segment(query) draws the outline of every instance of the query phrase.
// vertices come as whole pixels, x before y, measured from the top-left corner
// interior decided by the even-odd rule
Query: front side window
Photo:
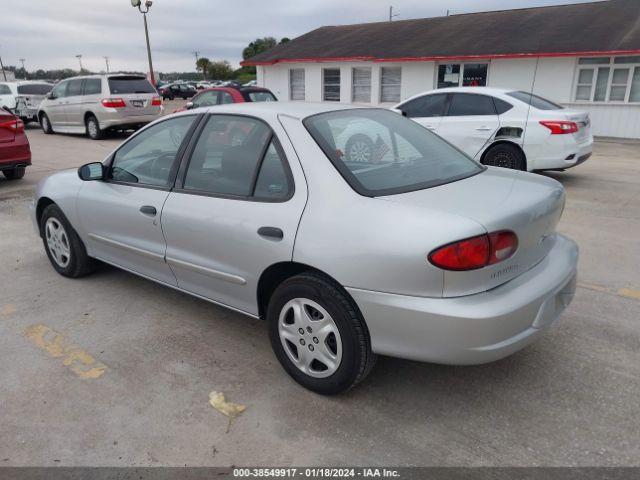
[[[481,172],[485,169],[436,135],[429,132],[411,120],[384,109],[356,109],[330,112],[309,117],[302,122],[328,158],[352,188],[361,195],[370,196],[390,195],[428,188],[462,179]],[[348,150],[358,143],[357,155],[351,155]]]
[[[225,115],[211,115],[199,138],[190,160],[184,182],[184,189],[188,190],[216,195],[248,198],[252,197],[275,200],[288,197],[290,192],[289,177],[286,172],[285,161],[277,147],[271,129],[261,121],[248,117]]]
[[[219,92],[219,104],[230,104],[235,103],[231,94],[227,92]]]
[[[300,68],[298,69],[291,69],[289,72],[290,94],[290,100],[305,100],[305,69]]]
[[[323,101],[333,101],[340,102],[340,69],[323,69]]]
[[[53,98],[62,98],[66,96],[67,86],[69,82],[65,81],[66,82],[61,82],[56,85],[52,90],[51,94],[52,94]]]
[[[437,88],[441,88],[465,86],[486,86],[488,74],[488,63],[468,63],[464,64],[458,63],[440,64],[438,70]]]
[[[67,90],[66,96],[77,96],[82,95],[82,92],[83,80],[78,79],[76,80],[70,80],[68,85]]]
[[[109,173],[107,178],[113,181],[168,188],[176,161],[177,154],[196,116],[188,115],[166,120],[151,126],[133,137],[115,153]]]
[[[409,118],[415,118],[438,117],[443,115],[447,97],[447,94],[435,94],[433,95],[425,95],[409,101],[402,105],[400,108]]]
[[[401,97],[401,85],[402,71],[401,67],[381,67],[381,80],[380,102],[384,103],[387,102],[399,102]]]
[[[492,97],[484,95],[461,93],[453,93],[447,116],[481,116],[496,115],[496,112]]]
[[[193,102],[194,108],[202,107],[213,106],[217,105],[218,101],[218,91],[208,91],[200,94],[193,98]]]
[[[372,73],[371,68],[353,68],[352,73],[352,80],[353,84],[352,91],[353,102],[358,103],[371,103],[371,85]]]

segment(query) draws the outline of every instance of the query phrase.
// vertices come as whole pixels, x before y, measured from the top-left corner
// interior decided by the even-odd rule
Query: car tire
[[[17,167],[13,169],[3,170],[3,173],[7,180],[16,180],[21,179],[24,177],[26,169],[25,167]]]
[[[101,140],[104,136],[104,131],[100,129],[99,123],[97,119],[94,115],[89,115],[85,121],[86,127],[86,132],[88,137],[93,140]]]
[[[54,133],[52,128],[51,123],[47,115],[43,113],[40,118],[40,122],[42,130],[43,130],[44,134],[50,134]]]
[[[310,272],[289,278],[277,287],[270,299],[267,310],[267,317],[270,339],[274,353],[285,370],[296,382],[308,389],[324,395],[338,394],[352,388],[367,376],[375,364],[376,356],[372,351],[369,334],[365,322],[353,301],[342,287],[324,276]]]
[[[82,241],[71,225],[62,211],[57,205],[51,204],[45,208],[40,221],[40,229],[46,253],[54,269],[63,276],[71,278],[78,278],[95,271],[96,261],[87,255],[86,249]]]
[[[354,134],[347,142],[345,148],[345,156],[347,161],[359,163],[371,163],[373,157],[374,147],[374,143],[367,135],[361,134]]]
[[[526,170],[526,160],[521,150],[517,146],[506,143],[500,143],[489,148],[483,157],[482,164],[489,166],[493,166],[517,170]]]

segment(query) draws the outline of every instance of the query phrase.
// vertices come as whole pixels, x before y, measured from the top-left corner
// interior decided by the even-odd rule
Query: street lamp
[[[18,60],[21,62],[22,66],[23,73],[25,81],[27,78],[26,76],[25,61],[27,59],[21,58]]]
[[[154,70],[153,69],[151,53],[148,30],[147,21],[146,15],[152,5],[152,0],[144,0],[144,10],[142,7],[143,5],[142,0],[131,0],[131,4],[135,9],[137,7],[139,11],[143,14],[144,20],[144,24],[146,41],[148,58],[149,67],[150,75],[150,79],[151,83],[155,86]]]
[[[82,56],[82,54],[79,54],[75,55],[79,62],[80,69],[80,73],[82,74],[83,68],[81,60]]]

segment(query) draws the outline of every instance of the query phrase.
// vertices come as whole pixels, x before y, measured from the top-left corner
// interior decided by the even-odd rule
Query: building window
[[[289,71],[290,93],[290,100],[305,100],[305,69],[301,68],[302,69],[292,69]]]
[[[333,101],[340,102],[340,69],[323,69],[323,101]]]
[[[356,103],[371,103],[371,93],[372,73],[371,68],[353,68],[352,73],[352,101]]]
[[[623,57],[591,57],[579,59],[574,99],[578,101],[605,102],[640,102],[640,56],[627,56]]]
[[[387,102],[399,102],[401,98],[401,86],[402,72],[401,67],[381,67],[381,81],[380,102],[384,103]]]
[[[465,86],[487,86],[488,63],[452,63],[450,64],[440,64],[438,67],[438,73],[437,88],[441,88]]]

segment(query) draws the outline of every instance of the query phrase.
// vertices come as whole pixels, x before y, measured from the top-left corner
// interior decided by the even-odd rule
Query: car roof
[[[302,119],[316,114],[335,111],[354,109],[373,108],[371,107],[360,107],[352,105],[336,103],[304,102],[281,102],[249,102],[218,105],[201,109],[209,113],[217,113],[221,114],[226,113],[252,115],[258,116],[273,115],[286,115],[300,119]],[[387,109],[379,108],[381,111]]]

